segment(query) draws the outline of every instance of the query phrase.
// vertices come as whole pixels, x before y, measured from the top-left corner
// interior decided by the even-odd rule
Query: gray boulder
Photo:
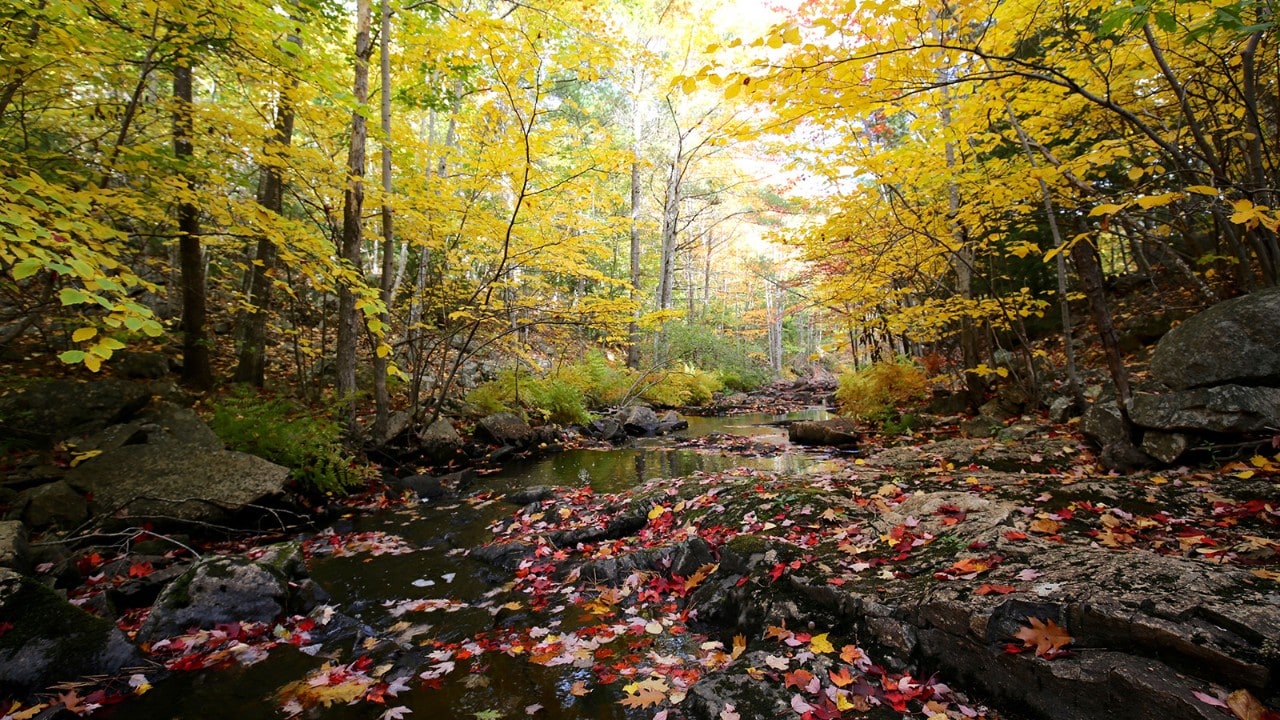
[[[70,529],[79,525],[89,518],[88,500],[67,483],[61,480],[23,492],[19,499],[22,510],[22,518],[28,525],[38,528],[54,526]]]
[[[1118,407],[1114,401],[1099,401],[1088,407],[1082,416],[1080,428],[1082,434],[1100,446],[1105,447],[1121,442],[1130,442],[1129,430]]]
[[[523,447],[532,442],[534,435],[532,428],[522,418],[512,413],[504,412],[487,416],[478,422],[475,429],[475,434],[478,439],[504,446]]]
[[[1257,432],[1280,426],[1280,388],[1252,387],[1237,385],[1223,385],[1215,387],[1203,388],[1157,394],[1138,394],[1134,396],[1130,416],[1132,421],[1139,426],[1166,431],[1193,431],[1234,434]]]
[[[1150,430],[1144,433],[1141,445],[1141,450],[1148,455],[1162,463],[1171,464],[1181,456],[1188,448],[1190,444],[1190,437],[1183,433],[1173,433],[1156,430]]]
[[[15,434],[29,440],[55,441],[79,433],[92,431],[109,425],[128,421],[150,402],[153,393],[147,385],[121,380],[104,380],[86,383],[69,380],[53,380],[31,384],[18,393],[0,399],[0,437]]]
[[[627,435],[620,421],[612,417],[604,417],[592,421],[586,428],[588,434],[598,439],[608,441],[621,441],[626,439]]]
[[[86,675],[112,675],[126,667],[142,663],[142,659],[136,650],[110,621],[94,616],[71,604],[51,589],[10,569],[0,569],[0,622],[13,624],[11,628],[0,636],[0,695],[22,695],[60,681],[73,680]]]
[[[182,634],[192,628],[208,629],[220,624],[235,622],[273,622],[290,608],[291,594],[290,581],[300,577],[304,571],[301,553],[296,543],[288,543],[272,548],[256,561],[241,556],[212,556],[201,560],[171,583],[161,592],[151,613],[140,629],[137,638],[142,643]]]
[[[1163,336],[1152,356],[1150,368],[1155,379],[1176,390],[1225,384],[1280,385],[1280,289],[1268,289],[1220,303],[1190,318]]]
[[[167,442],[153,443],[126,445],[107,451],[72,468],[66,475],[67,483],[80,492],[93,495],[92,507],[96,512],[162,522],[191,523],[224,522],[232,515],[255,505],[270,503],[284,494],[290,470],[258,457],[238,452]]]
[[[676,411],[670,410],[665,413],[659,420],[657,431],[658,435],[687,429],[689,425],[688,421],[680,417]]]
[[[419,433],[419,440],[423,450],[435,459],[444,459],[454,456],[463,445],[464,441],[448,418],[440,417]]]
[[[31,551],[28,541],[27,531],[22,522],[13,520],[0,521],[0,568],[8,568],[22,571],[31,569]]]
[[[616,417],[621,421],[623,428],[629,436],[652,436],[656,434],[660,423],[656,414],[651,408],[641,405],[637,405],[622,409]]]
[[[165,402],[160,402],[148,407],[129,422],[114,424],[73,443],[77,453],[112,450],[128,445],[147,444],[155,446],[168,446],[180,450],[191,448],[206,450],[221,450],[225,445],[207,424],[192,409]]]

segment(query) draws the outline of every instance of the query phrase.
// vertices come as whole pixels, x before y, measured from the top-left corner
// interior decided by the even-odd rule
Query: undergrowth
[[[836,396],[842,414],[868,421],[882,423],[899,431],[910,429],[910,423],[902,420],[898,413],[899,407],[924,399],[928,391],[928,382],[922,369],[913,363],[905,362],[877,362],[857,372],[846,372],[840,376]]]
[[[290,469],[292,478],[307,492],[344,494],[362,483],[363,479],[351,456],[346,453],[341,443],[342,426],[328,413],[311,408],[294,399],[260,395],[248,388],[241,387],[208,403],[212,414],[209,424],[218,436],[232,449],[256,455]]]

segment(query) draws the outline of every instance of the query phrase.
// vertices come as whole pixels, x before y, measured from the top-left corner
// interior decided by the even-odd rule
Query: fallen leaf
[[[822,634],[813,636],[810,640],[809,645],[811,651],[818,654],[827,653],[831,653],[835,651],[834,646],[828,641],[828,632]]]
[[[1025,647],[1034,647],[1036,655],[1048,659],[1052,659],[1061,653],[1063,647],[1073,642],[1073,638],[1069,635],[1065,629],[1058,625],[1051,619],[1043,621],[1035,617],[1027,617],[1031,627],[1022,627],[1014,636],[1023,641]]]
[[[1247,690],[1241,689],[1230,693],[1226,700],[1227,707],[1241,720],[1280,720],[1280,714],[1267,709],[1262,703]]]
[[[1016,592],[1016,587],[1008,585],[999,585],[984,583],[973,592],[977,595],[1006,594]]]

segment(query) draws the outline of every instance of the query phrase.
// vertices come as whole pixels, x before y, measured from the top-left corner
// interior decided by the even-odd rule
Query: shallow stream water
[[[311,577],[332,596],[328,604],[357,623],[357,634],[340,642],[320,643],[313,656],[283,644],[253,666],[170,675],[142,696],[98,713],[109,718],[182,718],[192,720],[272,720],[290,716],[281,710],[279,689],[328,663],[335,666],[351,663],[381,640],[396,636],[407,650],[392,660],[405,666],[402,673],[411,688],[387,699],[386,705],[338,702],[305,710],[303,717],[333,720],[381,718],[389,708],[407,708],[409,720],[478,720],[531,717],[547,720],[597,720],[653,717],[653,710],[629,710],[618,704],[621,683],[582,694],[573,693],[575,683],[588,678],[589,670],[567,665],[547,668],[501,652],[484,654],[485,672],[455,672],[440,679],[438,687],[423,690],[412,665],[413,647],[435,641],[455,643],[494,627],[493,601],[511,574],[467,557],[465,550],[492,541],[491,524],[513,514],[514,506],[488,497],[538,485],[577,487],[589,485],[595,493],[616,493],[656,478],[676,478],[743,468],[780,473],[800,472],[820,458],[788,446],[785,421],[825,418],[825,410],[814,409],[786,416],[746,415],[689,419],[690,428],[671,437],[640,441],[639,446],[607,450],[576,450],[505,466],[500,472],[478,477],[469,489],[470,499],[351,515],[332,528],[337,533],[376,532],[402,538],[413,550],[404,554],[320,556],[310,562]],[[675,448],[680,441],[714,434],[725,433],[779,446],[769,457],[747,457],[718,452],[713,444],[696,448]],[[454,612],[433,612],[413,625],[394,615],[393,603],[426,599],[462,605]],[[507,625],[551,623],[560,632],[573,629],[574,617],[528,612],[506,619]],[[675,655],[685,652],[679,637],[664,638],[661,653]]]

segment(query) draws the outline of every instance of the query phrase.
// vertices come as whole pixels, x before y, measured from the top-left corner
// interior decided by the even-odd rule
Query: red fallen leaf
[[[1028,539],[1028,535],[1026,533],[1019,531],[1009,531],[1004,533],[1005,539],[1012,541],[1024,541]]]
[[[150,562],[139,562],[131,565],[128,572],[129,577],[134,578],[141,578],[146,577],[154,573],[155,569]]]
[[[1011,643],[1007,643],[1002,648],[1004,653],[1009,654],[1021,654],[1027,650],[1028,648]]]
[[[6,621],[4,622],[0,622],[0,637],[2,637],[8,632],[14,628],[14,625],[10,622]]]
[[[787,565],[783,563],[779,563],[772,568],[769,574],[771,581],[776,582],[785,572],[787,568]]]
[[[980,595],[999,594],[1001,595],[1016,592],[1016,587],[1008,585],[999,585],[984,583],[974,591],[974,594]]]

